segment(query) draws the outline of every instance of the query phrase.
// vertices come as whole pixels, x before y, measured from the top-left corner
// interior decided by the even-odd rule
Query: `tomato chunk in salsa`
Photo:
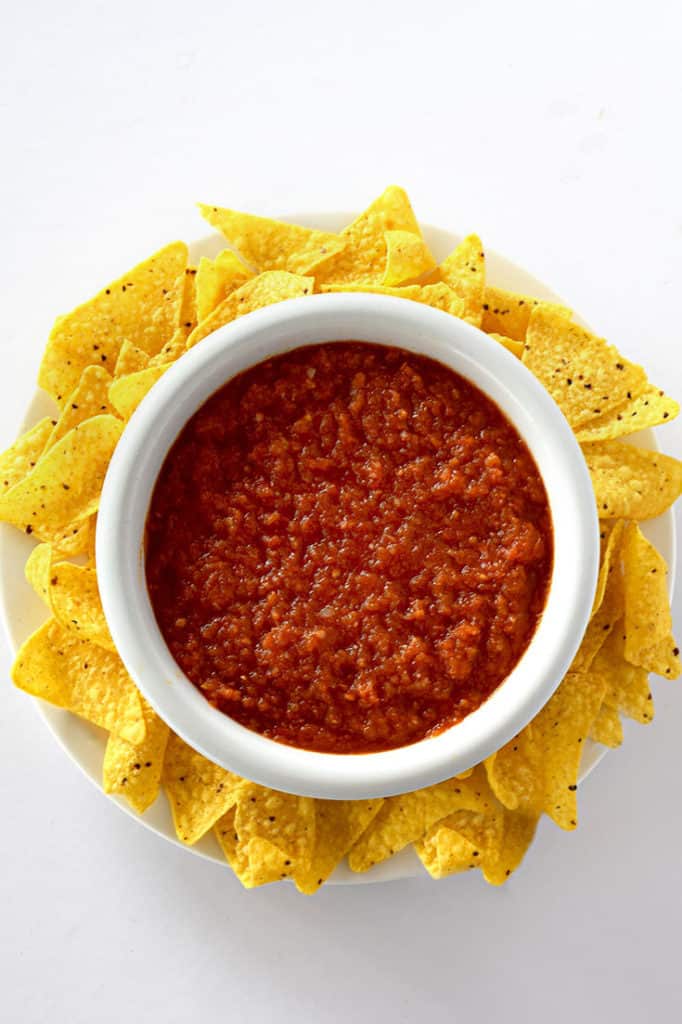
[[[155,486],[147,522],[146,569],[149,594],[162,633],[177,663],[210,703],[250,729],[283,743],[313,750],[340,753],[374,752],[407,745],[449,727],[476,709],[510,673],[528,645],[544,607],[552,565],[552,524],[544,485],[528,449],[502,412],[474,386],[437,361],[398,349],[355,341],[303,347],[255,366],[224,385],[191,418],[170,450]]]

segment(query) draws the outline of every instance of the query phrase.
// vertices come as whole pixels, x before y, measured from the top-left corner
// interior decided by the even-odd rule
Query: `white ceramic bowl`
[[[479,330],[439,310],[399,298],[348,293],[289,300],[251,314],[215,332],[170,368],[139,406],[119,442],[105,480],[97,526],[98,579],[106,618],[121,658],[145,697],[173,730],[212,761],[264,785],[298,794],[335,799],[357,799],[396,794],[439,782],[481,761],[517,733],[549,699],[568,667],[586,629],[594,593],[599,559],[598,521],[590,478],[574,435],[555,403],[519,360]],[[170,653],[159,630],[146,589],[144,561],[145,522],[155,481],[168,451],[190,416],[220,387],[237,374],[267,358],[304,345],[348,340],[393,345],[434,358],[469,379],[493,400],[515,426],[532,453],[547,489],[554,529],[554,564],[546,607],[532,641],[510,675],[475,712],[437,736],[385,752],[356,755],[322,754],[277,743],[249,730],[212,707],[185,676]]]

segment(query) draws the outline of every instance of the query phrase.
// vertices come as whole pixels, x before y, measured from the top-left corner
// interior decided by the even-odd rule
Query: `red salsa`
[[[218,390],[189,421],[171,449],[155,486],[147,524],[146,570],[149,593],[162,634],[179,666],[211,704],[252,730],[283,743],[323,752],[358,753],[401,747],[443,730],[475,710],[509,674],[529,643],[544,607],[552,565],[552,527],[546,492],[533,459],[514,427],[476,387],[436,361],[398,349],[356,342],[308,346],[252,367]]]

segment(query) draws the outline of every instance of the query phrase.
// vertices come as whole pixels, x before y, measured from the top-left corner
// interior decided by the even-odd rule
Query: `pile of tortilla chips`
[[[230,865],[247,888],[291,876],[302,893],[314,893],[346,854],[352,870],[363,872],[412,843],[427,870],[435,878],[478,867],[490,884],[502,884],[521,861],[543,812],[567,831],[577,826],[576,792],[582,745],[588,737],[612,748],[622,743],[621,715],[646,723],[654,716],[648,673],[674,678],[680,674],[679,653],[672,635],[665,562],[639,529],[638,522],[660,515],[682,493],[682,464],[660,453],[630,446],[623,437],[676,416],[680,408],[611,345],[572,321],[570,310],[487,284],[485,256],[480,240],[471,234],[439,266],[429,251],[404,190],[392,186],[340,234],[312,230],[211,206],[201,207],[204,217],[226,237],[228,245],[217,257],[189,267],[186,245],[172,243],[54,324],[40,368],[39,383],[55,400],[55,417],[38,423],[0,457],[0,517],[39,541],[26,564],[27,578],[47,607],[50,618],[20,649],[12,673],[15,684],[30,694],[70,710],[109,732],[103,768],[103,790],[123,796],[142,814],[165,789],[179,839],[191,845],[213,829]],[[217,328],[260,307],[316,292],[360,290],[385,293],[434,306],[481,328],[527,365],[558,403],[581,443],[591,475],[601,522],[601,570],[591,620],[573,664],[546,707],[509,744],[464,775],[423,790],[381,800],[324,801],[267,790],[210,763],[173,734],[141,696],[116,654],[99,601],[93,539],[102,480],[127,419],[168,366]]]

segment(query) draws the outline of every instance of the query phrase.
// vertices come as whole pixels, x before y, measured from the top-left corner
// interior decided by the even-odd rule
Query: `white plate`
[[[29,537],[4,524],[0,524],[0,611],[10,646],[15,653],[21,644],[46,618],[45,608],[24,578],[24,564],[34,544]],[[102,764],[106,740],[105,732],[66,711],[37,700],[36,705],[44,721],[64,750],[97,787],[101,787]],[[122,797],[112,796],[108,798],[136,820],[169,841],[196,855],[225,864],[219,845],[211,833],[191,848],[177,840],[166,798],[162,794],[143,816],[138,816]],[[553,301],[564,301],[548,288],[521,268],[493,252],[486,250],[486,268],[488,281],[502,287]],[[410,848],[363,874],[352,873],[345,864],[339,866],[330,881],[337,884],[360,884],[413,876],[424,871],[414,851]],[[671,584],[675,576],[675,531],[673,514],[669,511],[658,519],[645,523],[644,532],[660,551],[670,567],[668,578]],[[287,216],[287,220],[330,231],[339,231],[354,215],[338,212],[321,214],[312,213]],[[437,260],[444,258],[461,239],[459,235],[430,226],[423,226],[424,237]],[[54,403],[45,393],[38,391],[26,412],[24,430],[42,417],[56,413]],[[202,256],[214,257],[225,245],[219,235],[214,235],[190,245],[190,257],[194,263]],[[585,746],[581,768],[581,780],[585,778],[606,753],[606,749],[588,740]],[[649,447],[657,447],[654,431],[648,430],[637,435],[636,443]]]

